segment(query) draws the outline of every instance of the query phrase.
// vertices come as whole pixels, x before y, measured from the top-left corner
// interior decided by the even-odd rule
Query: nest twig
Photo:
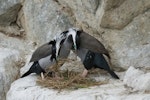
[[[60,89],[58,90],[65,89],[72,89],[85,88],[91,86],[99,85],[107,83],[105,82],[97,82],[94,80],[87,78],[81,78],[79,74],[79,73],[71,71],[64,71],[66,72],[62,72],[60,75],[60,78],[58,79],[50,77],[47,76],[43,81],[40,77],[39,77],[37,81],[38,84],[42,86],[55,89]]]

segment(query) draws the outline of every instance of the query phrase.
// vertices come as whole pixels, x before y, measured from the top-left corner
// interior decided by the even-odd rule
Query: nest
[[[65,71],[61,73],[59,78],[56,78],[58,79],[52,77],[46,76],[44,80],[43,81],[41,77],[38,78],[37,82],[39,85],[49,88],[62,90],[60,89],[73,89],[86,88],[92,86],[100,85],[102,84],[106,84],[106,82],[96,82],[95,80],[88,78],[81,78],[81,77],[78,72],[69,71]]]
[[[59,70],[58,70],[60,66],[62,66],[63,63],[67,61],[71,61],[73,59],[59,59],[59,61],[48,69],[48,70],[52,71],[57,72],[57,74],[59,77],[60,78],[56,77],[58,78],[54,77],[50,77],[47,72],[44,79],[43,79],[40,77],[38,77],[37,83],[42,86],[45,87],[55,89],[61,90],[62,89],[71,89],[86,88],[92,86],[100,85],[108,83],[106,81],[100,82],[96,82],[98,81],[88,78],[83,78],[79,75],[82,73],[72,71],[68,71],[67,69],[67,71],[59,72]]]

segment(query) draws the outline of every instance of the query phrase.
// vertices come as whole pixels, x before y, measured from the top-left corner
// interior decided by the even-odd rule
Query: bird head
[[[68,29],[68,30],[61,33],[61,35],[62,35],[67,38],[71,35],[72,36],[73,44],[74,49],[77,50],[76,39],[76,29],[75,28],[72,28]]]
[[[72,28],[69,29],[63,32],[55,37],[56,43],[56,58],[58,56],[59,50],[61,46],[62,41],[64,41],[66,39],[70,39],[73,44],[74,51],[75,50],[77,50],[76,37],[76,29]]]
[[[56,40],[54,40],[56,39],[52,40],[47,44],[50,44],[54,46],[55,44],[56,46]]]
[[[68,31],[67,36],[72,35],[73,42],[73,46],[75,50],[77,50],[76,39],[76,34],[77,36],[76,31],[74,28],[70,28]]]
[[[54,39],[56,42],[55,47],[56,45],[56,57],[57,59],[58,55],[61,45],[61,42],[66,38],[64,34],[61,34],[56,36],[55,35]]]

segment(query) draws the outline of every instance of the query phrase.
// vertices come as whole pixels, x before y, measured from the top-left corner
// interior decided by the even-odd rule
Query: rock
[[[73,17],[71,18],[75,20],[74,25],[75,26],[83,29],[89,31],[87,30],[91,30],[95,32],[99,30],[100,29],[99,24],[100,26],[101,19],[103,15],[104,11],[104,0],[78,0],[74,1],[68,0],[58,0],[58,3],[65,8],[66,8],[70,9],[68,13],[72,13],[67,17]]]
[[[18,51],[16,50],[4,48],[0,48],[0,64],[1,62],[0,67],[0,81],[1,79],[0,84],[0,100],[5,100],[5,95],[9,89],[11,83],[15,80],[16,80],[17,77],[19,73],[20,57],[19,57],[20,55]]]
[[[92,0],[94,1],[88,0],[80,0],[82,1],[84,6],[85,6],[85,10],[86,9],[91,13],[95,14],[101,0]]]
[[[0,32],[1,32],[7,35],[15,37],[16,36],[22,36],[22,35],[18,26],[16,25],[12,25],[14,26],[5,26],[7,27],[3,26],[0,26]]]
[[[6,12],[0,15],[0,26],[9,26],[14,23],[16,22],[17,17],[18,13],[22,6],[19,2],[18,4],[16,4],[8,9],[7,10]]]
[[[22,0],[1,0],[0,3],[0,15],[5,12],[6,12],[7,9],[18,3],[22,2]]]
[[[135,99],[137,100],[150,99],[150,95],[148,94],[139,93],[131,94],[129,92],[124,86],[124,85],[121,81],[111,80],[110,83],[99,86],[92,87],[75,90],[68,90],[70,91],[65,90],[58,92],[57,90],[45,88],[37,85],[36,83],[36,79],[37,79],[34,75],[30,75],[30,76],[23,78],[19,79],[12,83],[11,87],[7,94],[7,99],[5,100],[31,100],[35,99],[36,100],[51,100],[49,99],[58,100],[62,100],[62,98],[66,100],[131,100]]]
[[[110,10],[105,11],[104,15],[103,15],[102,21],[101,21],[101,27],[104,27],[104,28],[110,28],[110,29],[122,29],[132,21],[134,17],[138,16],[139,14],[143,13],[146,11],[150,8],[150,2],[148,0],[142,0],[142,1],[139,1],[139,0],[132,0],[131,2],[130,0],[125,0],[125,1],[119,0],[120,2],[119,2],[116,0],[117,1],[117,3],[115,2],[114,3],[111,3],[112,5],[114,4],[115,6],[118,6],[117,8],[113,8],[111,9],[108,7],[107,6],[110,6],[109,2],[113,2],[114,0],[109,0],[107,1],[108,4],[107,5],[106,8],[109,8]],[[118,3],[119,5],[116,4]],[[119,3],[120,3],[120,4]],[[113,7],[113,6],[112,7]]]
[[[140,15],[135,18],[134,19],[129,25],[122,30],[119,31],[115,30],[108,30],[103,34],[102,35],[104,41],[105,39],[105,44],[106,44],[110,45],[108,46],[112,57],[112,61],[113,65],[117,67],[121,67],[125,69],[128,69],[129,66],[142,67],[140,68],[146,69],[150,69],[150,61],[149,63],[150,55],[150,49],[149,51],[150,43],[150,30],[149,25],[150,27],[150,21],[149,19],[150,15],[150,11],[148,11],[143,14]]]
[[[135,69],[135,68],[131,66],[126,72],[124,78],[124,80],[123,80],[126,85],[133,88],[134,92],[135,91],[139,90],[138,91],[150,92],[150,83],[149,85],[150,81],[150,72],[146,73],[145,73],[142,71],[138,69]]]
[[[14,5],[13,6],[6,10],[6,12],[4,12],[4,13],[0,15],[0,32],[2,32],[6,34],[7,35],[17,36],[21,36],[20,27],[17,23],[18,12],[19,12],[22,6],[21,3],[18,3]]]
[[[22,55],[29,54],[29,52],[31,52],[34,46],[32,43],[32,41],[28,41],[23,39],[11,37],[9,36],[7,36],[0,32],[0,48],[3,47],[1,48],[6,48],[18,50],[20,53],[22,58],[24,58],[24,56]]]
[[[125,1],[127,0],[107,0],[105,6],[105,11],[112,10],[118,7]]]
[[[69,21],[65,15],[64,15],[60,9],[60,8],[57,3],[53,0],[36,0],[28,1],[30,0],[25,0],[23,9],[25,22],[25,32],[26,30],[28,40],[31,40],[40,45],[48,41],[52,40],[55,35],[62,32],[71,27],[72,27],[71,23]]]

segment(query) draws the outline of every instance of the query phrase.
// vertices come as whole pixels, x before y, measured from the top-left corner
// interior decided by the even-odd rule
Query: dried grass
[[[66,62],[72,61],[72,59],[59,59],[57,63],[50,67],[50,69],[47,69],[51,71],[58,72],[56,73],[60,75],[58,75],[59,77],[60,78],[49,77],[47,73],[45,76],[45,77],[44,81],[41,77],[38,77],[37,84],[38,84],[44,87],[55,89],[61,90],[64,89],[71,89],[86,88],[92,86],[100,85],[108,83],[106,81],[100,82],[96,82],[95,80],[88,78],[83,78],[81,77],[79,72],[70,71],[66,70],[68,71],[59,72],[59,70],[58,70],[60,66],[62,66],[63,63]]]
[[[74,61],[72,60],[74,59],[70,59],[66,58],[68,59],[63,59],[59,58],[57,62],[57,63],[54,64],[47,69],[46,70],[57,72],[60,71],[58,69],[66,62]]]
[[[100,84],[104,84],[108,83],[106,81],[104,82],[96,82],[96,81],[89,78],[81,78],[81,75],[80,77],[79,73],[71,71],[64,71],[66,72],[62,72],[60,75],[60,78],[58,79],[46,76],[44,80],[41,79],[41,77],[38,78],[37,83],[42,86],[46,87],[60,90],[63,89],[71,89],[86,88],[91,86],[102,85]]]

